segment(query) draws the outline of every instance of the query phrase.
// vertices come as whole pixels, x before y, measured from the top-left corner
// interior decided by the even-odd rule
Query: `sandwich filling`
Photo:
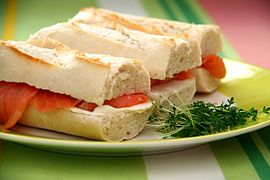
[[[221,79],[225,77],[226,73],[226,69],[222,58],[216,55],[209,55],[207,56],[202,58],[202,65],[196,68],[203,68],[207,70],[211,75],[218,79]],[[187,70],[189,71],[183,71],[174,75],[172,78],[167,78],[164,80],[151,79],[151,87],[155,86],[156,85],[163,84],[172,80],[183,80],[190,79],[194,77],[191,70]]]
[[[184,80],[193,78],[192,72],[190,71],[183,71],[181,72],[176,74],[171,78],[166,78],[165,80],[161,80],[151,79],[151,87],[153,87],[153,86],[166,83],[172,80]]]
[[[82,100],[79,100],[67,95],[56,93],[46,90],[38,89],[34,87],[24,83],[16,83],[10,82],[0,81],[0,123],[4,125],[2,127],[6,129],[10,128],[15,125],[22,116],[28,106],[34,106],[38,111],[45,112],[49,112],[58,109],[62,109],[76,107],[85,110],[92,112],[98,106],[93,103],[89,103]],[[138,94],[125,95],[105,101],[103,105],[108,105],[115,108],[119,108],[130,107],[135,105],[144,103],[148,101],[148,96],[141,93],[136,93]]]
[[[222,58],[216,55],[209,55],[202,58],[202,65],[200,67],[205,69],[213,76],[218,79],[221,79],[225,77],[226,75],[226,70],[224,62]]]

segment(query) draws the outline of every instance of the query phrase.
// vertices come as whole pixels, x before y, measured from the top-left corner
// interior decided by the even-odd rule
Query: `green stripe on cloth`
[[[176,18],[177,21],[187,21],[187,19],[184,13],[183,12],[178,10],[177,6],[175,1],[169,0],[165,0],[166,3]]]
[[[268,165],[270,165],[270,153],[267,147],[263,141],[260,137],[257,132],[253,132],[255,133],[251,133],[250,135],[252,138],[252,139],[258,148],[259,150],[262,154]],[[268,133],[267,137],[269,137],[269,135]],[[269,134],[269,130],[268,132]]]
[[[258,149],[256,145],[252,140],[250,136],[247,134],[248,135],[243,135],[239,137],[238,138],[239,141],[249,158],[257,172],[260,179],[270,180],[270,166],[268,165],[260,151]]]
[[[196,0],[183,0],[183,3],[187,9],[188,9],[193,13],[189,13],[194,17],[195,22],[203,24],[212,24],[216,23],[214,21],[207,13],[204,9],[202,5]],[[237,60],[239,60],[241,59],[239,55],[232,46],[224,35],[223,35],[222,39],[223,43],[223,50],[220,54],[221,56]]]
[[[185,21],[190,23],[194,23],[205,24],[213,23],[213,21],[200,4],[193,0],[180,0],[182,1],[177,0],[171,1],[160,0],[157,2],[159,2],[171,20]],[[219,53],[223,56],[237,60],[241,59],[237,52],[233,49],[228,40],[224,37],[223,38],[223,44],[224,44],[222,53]],[[147,10],[148,10],[152,8],[147,8]]]
[[[269,134],[270,130],[270,126],[267,127],[262,129],[257,132],[258,133],[260,137],[263,141],[268,149],[269,152],[270,150],[270,134],[269,136],[270,132]]]
[[[4,22],[6,11],[7,4],[7,0],[0,0],[0,28],[1,26],[0,31],[0,35],[1,39],[3,38]]]
[[[95,1],[93,0],[85,1],[87,0],[60,0],[50,1],[50,3],[46,0],[38,0],[40,1],[32,0],[22,0],[18,2],[16,25],[15,40],[26,40],[30,34],[35,32],[41,28],[47,26],[60,22],[66,21],[77,13],[79,10],[81,8],[89,6],[95,6]]]
[[[214,22],[212,18],[210,18],[210,17],[200,4],[195,0],[183,0],[181,5],[185,7],[185,9],[189,10],[189,16],[193,17],[190,19],[192,23],[192,19],[195,23],[209,24],[213,24]],[[237,60],[241,59],[239,55],[234,49],[225,36],[223,36],[223,51],[221,55],[225,56],[223,57],[231,58]]]
[[[169,19],[168,15],[165,13],[163,8],[159,2],[158,4],[158,0],[141,0],[141,2],[144,8],[149,16],[163,19]]]
[[[181,13],[182,11],[189,23],[194,23],[199,24],[203,23],[202,19],[200,18],[198,18],[189,5],[185,0],[180,1],[176,0],[174,0],[174,1],[178,8]]]
[[[172,13],[171,7],[167,4],[165,0],[158,0],[161,5],[166,13],[167,13],[171,20],[177,20],[177,18],[173,12]]]
[[[213,152],[221,168],[226,179],[228,180],[243,179],[243,177],[247,180],[254,180],[259,179],[259,178],[254,168],[245,153],[243,149],[235,137],[230,139],[221,141],[214,142],[210,144]]]
[[[222,85],[219,89],[219,91],[230,97],[234,96],[236,100],[238,106],[247,109],[251,107],[260,108],[265,105],[269,105],[270,95],[270,91],[265,90],[269,86],[263,82],[270,82],[270,71],[261,69],[247,64],[242,64],[241,68],[252,74],[252,76],[246,76],[240,69],[238,77],[241,79],[239,81],[229,81]],[[269,152],[266,147],[270,142],[263,139],[265,136],[265,138],[269,137],[269,131],[262,136],[261,135],[261,139],[255,134],[252,135],[252,140],[249,135],[241,136],[238,139],[245,152],[249,158],[252,164],[258,173],[258,176],[263,179],[267,178],[269,175],[270,168],[269,166],[270,156]],[[230,146],[220,144],[220,147],[225,149]],[[217,147],[212,147],[213,151],[215,151]],[[233,164],[227,161],[228,165]],[[222,168],[223,172],[227,171]],[[217,156],[217,159],[222,158]],[[233,63],[238,64],[237,61]],[[244,79],[240,78],[243,77]]]
[[[24,179],[29,180],[37,180],[41,179],[52,180],[68,180],[81,179],[79,180],[87,179],[110,180],[122,180],[130,179],[146,180],[147,176],[143,160],[142,158],[134,157],[97,157],[73,155],[64,154],[41,151],[8,142],[4,142],[3,147],[3,155],[0,170],[0,179],[7,180],[20,180]]]
[[[185,5],[186,3],[187,8],[189,8],[192,12],[194,17],[195,15],[196,19],[199,19],[199,23],[205,24],[212,23],[213,23],[213,19],[209,16],[202,6],[199,4],[197,0],[184,0]]]
[[[2,156],[3,158],[2,153],[2,146],[3,142],[4,141],[0,140],[0,162],[2,162]],[[1,168],[1,164],[0,166]]]
[[[141,0],[142,3],[149,16],[157,18],[165,19],[182,21],[186,21],[186,17],[185,16],[182,12],[178,11],[176,5],[174,1],[170,0],[156,0],[152,1],[148,0]]]

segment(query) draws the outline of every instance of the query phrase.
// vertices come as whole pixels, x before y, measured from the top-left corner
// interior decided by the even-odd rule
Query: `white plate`
[[[185,149],[207,143],[214,141],[232,137],[257,130],[267,126],[270,124],[269,118],[265,118],[251,125],[248,125],[240,129],[230,131],[216,134],[201,136],[187,138],[163,139],[163,135],[151,128],[146,127],[141,134],[132,140],[121,142],[108,142],[94,141],[78,137],[67,135],[60,133],[17,125],[12,130],[0,132],[0,138],[6,140],[34,147],[39,149],[66,153],[99,155],[114,156],[138,155],[147,154],[154,154]],[[228,75],[224,81],[223,85],[219,89],[219,91],[209,95],[198,95],[194,98],[216,103],[220,103],[229,97],[233,96],[237,99],[237,104],[244,107],[248,107],[252,106],[259,107],[263,104],[270,102],[270,89],[268,83],[270,80],[270,72],[247,64],[226,60],[226,64],[228,71]]]

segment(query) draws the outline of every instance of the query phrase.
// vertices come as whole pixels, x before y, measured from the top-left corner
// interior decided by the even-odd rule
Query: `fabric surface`
[[[48,180],[59,179],[67,180],[76,179],[137,179],[151,179],[155,180],[170,179],[253,179],[270,179],[270,126],[255,132],[186,150],[158,155],[126,157],[108,157],[86,156],[63,154],[44,151],[5,141],[1,141],[0,152],[0,179],[7,180],[31,180],[44,179]],[[269,1],[265,0],[254,1],[250,0],[237,0],[233,1],[219,0],[214,1],[206,0],[134,0],[130,1],[122,0],[56,0],[52,1],[42,0],[0,0],[0,36],[4,39],[26,40],[30,34],[43,27],[68,20],[81,8],[89,6],[101,7],[120,12],[143,16],[155,17],[193,23],[214,23],[220,25],[224,35],[224,50],[220,55],[237,60],[243,60],[262,67],[270,68],[270,54],[267,50],[270,46],[270,20]]]

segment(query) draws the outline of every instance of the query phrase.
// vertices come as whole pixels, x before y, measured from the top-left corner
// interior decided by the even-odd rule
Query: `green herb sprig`
[[[177,106],[171,103],[172,108],[168,109],[163,107],[157,103],[156,104],[153,112],[149,119],[149,123],[150,125],[158,127],[158,131],[165,133],[165,138],[172,137],[190,137],[203,135],[207,135],[221,132],[228,131],[240,126],[246,125],[248,121],[256,121],[259,114],[264,114],[269,115],[270,111],[270,107],[265,107],[260,111],[253,107],[248,110],[245,110],[241,108],[237,108],[235,105],[234,99],[233,97],[229,99],[228,98],[227,103],[223,103],[219,105],[215,105],[211,103],[206,103],[202,101],[197,101],[187,105]]]

